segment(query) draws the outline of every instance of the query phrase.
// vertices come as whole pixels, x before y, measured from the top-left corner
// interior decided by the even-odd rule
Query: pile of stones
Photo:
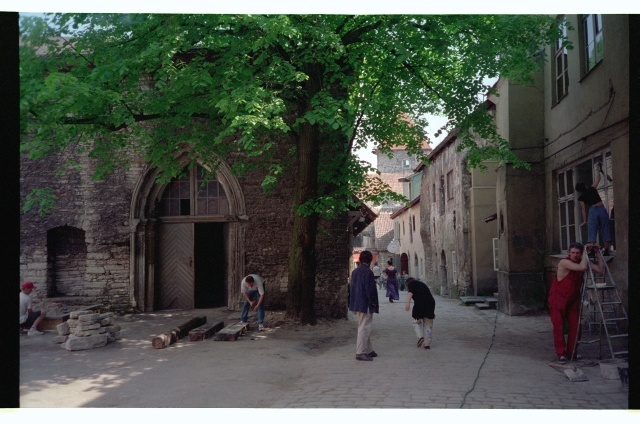
[[[55,342],[61,344],[61,347],[69,351],[83,350],[96,348],[105,346],[108,343],[121,339],[120,333],[121,327],[113,324],[113,313],[95,313],[92,311],[76,311],[70,313],[68,320],[56,326],[59,335],[54,338]]]

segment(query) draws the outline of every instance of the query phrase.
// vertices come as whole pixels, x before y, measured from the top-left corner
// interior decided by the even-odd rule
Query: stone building
[[[408,187],[405,181],[409,177],[414,174],[414,170],[420,163],[416,158],[409,155],[403,147],[392,148],[392,157],[375,150],[377,160],[377,168],[380,173],[379,178],[397,193],[403,194],[408,199],[412,199],[408,191]],[[403,205],[390,203],[376,208],[377,218],[374,224],[374,256],[383,266],[391,259],[396,267],[401,268],[402,254],[401,250],[390,252],[388,248],[391,242],[400,247],[399,233],[395,231],[393,215],[402,209]],[[422,146],[424,155],[432,150],[429,144],[426,140]],[[408,260],[405,254],[405,261]]]
[[[491,163],[484,163],[488,170],[468,169],[464,153],[457,150],[458,145],[457,130],[453,130],[428,156],[428,167],[423,164],[416,169],[422,172],[420,211],[420,232],[424,246],[426,280],[430,282],[435,292],[443,296],[455,297],[467,295],[492,295],[497,287],[493,261],[493,240],[496,236],[496,223],[486,218],[495,212],[495,165]]]
[[[33,211],[21,215],[20,280],[32,280],[38,285],[36,302],[53,313],[74,310],[77,306],[99,303],[114,311],[143,311],[221,307],[236,311],[240,304],[240,281],[247,273],[257,273],[265,278],[267,291],[266,309],[285,309],[288,278],[288,255],[293,218],[290,201],[293,197],[294,183],[293,179],[283,179],[272,194],[266,195],[260,187],[264,174],[259,167],[239,177],[230,171],[231,158],[226,158],[217,169],[216,180],[202,182],[200,170],[210,165],[201,162],[182,177],[165,184],[156,182],[158,171],[133,155],[131,168],[117,170],[102,181],[92,180],[94,164],[87,156],[67,150],[42,162],[21,158],[21,199],[35,187],[51,186],[58,198],[53,211],[43,218]],[[346,313],[349,245],[348,217],[346,213],[338,219],[320,224],[317,247],[316,314],[326,317],[344,317]],[[80,169],[68,168],[62,178],[55,175],[71,159],[83,165]],[[178,156],[185,169],[191,158],[186,149]]]
[[[627,305],[628,280],[629,162],[629,17],[625,15],[562,15],[557,18],[559,22],[566,20],[577,30],[566,33],[574,48],[570,50],[557,45],[547,47],[550,58],[543,71],[536,75],[535,86],[522,86],[500,79],[496,85],[501,97],[490,98],[496,105],[496,121],[500,132],[510,143],[515,153],[531,165],[531,172],[506,165],[498,170],[497,209],[499,223],[498,274],[501,309],[510,314],[519,314],[544,308],[552,277],[560,258],[566,257],[568,246],[572,241],[587,242],[586,226],[581,226],[582,218],[575,184],[581,181],[590,184],[595,180],[594,166],[601,162],[603,170],[598,190],[609,213],[614,236],[614,249],[606,259],[613,278],[621,292],[623,301]]]

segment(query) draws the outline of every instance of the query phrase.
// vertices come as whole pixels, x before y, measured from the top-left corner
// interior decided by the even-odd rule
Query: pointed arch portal
[[[191,157],[184,152],[178,159],[185,169],[184,175],[174,179],[168,184],[157,184],[158,168],[148,168],[141,177],[133,191],[130,220],[131,253],[130,282],[130,298],[134,307],[142,311],[203,308],[226,306],[231,310],[238,309],[239,284],[244,274],[244,223],[247,219],[244,199],[240,185],[228,166],[221,161],[217,166],[214,180],[204,180],[202,171],[209,168],[204,163],[187,170]]]

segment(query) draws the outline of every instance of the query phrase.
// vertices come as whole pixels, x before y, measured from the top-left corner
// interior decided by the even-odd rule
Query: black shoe
[[[373,361],[373,359],[371,357],[366,354],[357,354],[356,356],[356,360],[363,361]]]
[[[566,364],[567,362],[567,360],[566,356],[562,355],[563,356],[559,356],[558,360],[560,364]]]
[[[389,300],[390,303],[393,303],[393,298],[390,297]]]
[[[420,337],[417,343],[417,347],[421,347],[424,342],[424,338],[422,337]]]
[[[605,256],[610,256],[610,252],[608,248],[606,250],[605,248],[602,252],[602,255]]]
[[[428,345],[424,346],[424,349],[430,349],[430,347],[431,346]]]
[[[367,354],[369,357],[373,358],[378,356],[378,355],[375,351],[371,351],[371,352]]]

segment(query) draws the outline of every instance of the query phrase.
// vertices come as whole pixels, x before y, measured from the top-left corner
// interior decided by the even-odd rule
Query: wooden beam
[[[219,331],[224,327],[224,322],[221,321],[212,325],[196,328],[188,332],[189,341],[201,341],[205,339],[209,338]]]
[[[195,317],[168,332],[155,337],[152,340],[152,346],[156,349],[162,349],[174,343],[188,334],[189,331],[206,323],[206,315],[201,317]]]

